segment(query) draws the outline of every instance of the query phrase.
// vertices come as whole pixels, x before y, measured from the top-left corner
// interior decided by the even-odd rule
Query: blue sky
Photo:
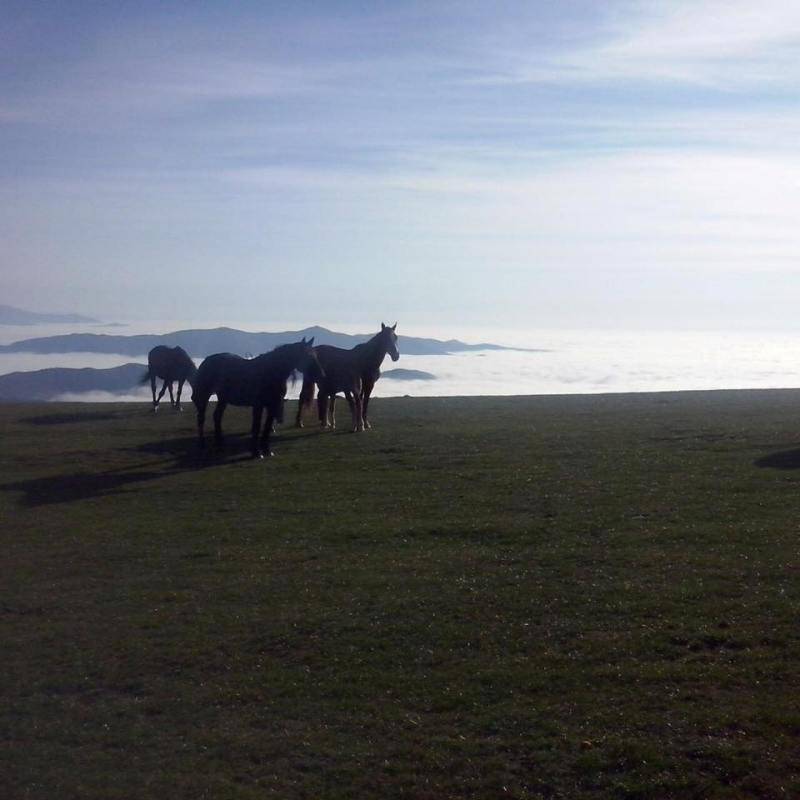
[[[798,93],[800,6],[789,2],[413,2],[73,3],[4,2],[0,34],[0,286],[5,302],[37,310],[70,310],[106,317],[182,318],[205,324],[288,321],[375,325],[385,318],[435,331],[437,324],[501,327],[797,327],[800,184]]]

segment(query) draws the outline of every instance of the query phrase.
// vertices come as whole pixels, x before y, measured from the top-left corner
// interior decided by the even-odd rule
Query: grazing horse
[[[312,401],[315,382],[319,386],[318,399],[318,412],[321,428],[335,428],[335,404],[337,392],[343,392],[349,402],[353,418],[353,432],[371,428],[367,418],[368,403],[375,383],[380,376],[380,365],[388,353],[393,361],[400,359],[397,345],[396,324],[388,327],[381,322],[381,331],[366,342],[349,349],[319,344],[315,349],[319,361],[325,376],[317,379],[305,372],[296,419],[296,427],[302,427],[302,415],[304,408]]]
[[[173,348],[160,345],[153,348],[148,355],[148,369],[141,382],[145,383],[149,380],[151,385],[153,408],[154,412],[158,411],[158,406],[167,388],[169,392],[171,406],[177,410],[181,410],[180,400],[184,382],[188,380],[191,385],[197,370],[193,361],[183,348],[177,346]],[[156,378],[161,378],[164,382],[160,392],[156,398]],[[172,383],[178,380],[177,399],[173,394]]]
[[[218,446],[222,445],[222,417],[228,404],[253,407],[251,449],[254,458],[263,458],[264,453],[273,455],[269,448],[269,437],[275,420],[282,421],[283,404],[289,377],[296,370],[311,371],[311,365],[319,366],[313,346],[313,338],[308,342],[304,339],[300,342],[281,345],[270,352],[249,360],[230,353],[222,353],[209,356],[201,363],[193,385],[193,401],[197,409],[197,422],[200,447],[204,446],[203,428],[208,401],[212,394],[217,394],[217,405],[214,413],[215,439]],[[267,409],[267,417],[259,443],[262,413]]]

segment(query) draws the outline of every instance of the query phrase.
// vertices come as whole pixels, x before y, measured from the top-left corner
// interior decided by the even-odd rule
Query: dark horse
[[[253,457],[262,458],[264,454],[273,455],[269,448],[269,437],[275,420],[281,421],[283,405],[289,377],[295,370],[310,372],[313,364],[319,367],[313,345],[313,338],[308,342],[304,339],[300,342],[282,345],[270,352],[249,360],[230,353],[222,353],[209,356],[202,362],[194,381],[192,398],[197,410],[197,421],[200,446],[204,446],[203,428],[208,401],[212,394],[217,394],[217,405],[214,413],[215,439],[219,447],[222,443],[221,421],[227,405],[249,406],[253,409],[251,446]],[[259,443],[262,413],[267,409],[267,417]]]
[[[388,327],[381,322],[381,331],[366,342],[348,350],[322,344],[314,349],[325,376],[316,378],[305,371],[296,420],[296,427],[302,427],[302,410],[312,402],[315,382],[319,387],[318,400],[318,413],[321,426],[335,428],[335,401],[337,392],[343,392],[349,402],[353,418],[353,432],[371,428],[367,416],[369,400],[375,383],[380,376],[380,366],[388,353],[393,361],[400,359],[397,345],[396,324]]]
[[[171,406],[181,411],[180,399],[184,382],[188,380],[191,384],[197,371],[197,367],[185,350],[178,346],[172,348],[160,345],[153,348],[148,355],[148,369],[141,382],[146,383],[149,379],[151,386],[154,412],[158,410],[158,406],[167,388],[169,392]],[[164,381],[160,393],[156,397],[156,381],[159,377]],[[172,383],[178,380],[177,399],[173,394]]]

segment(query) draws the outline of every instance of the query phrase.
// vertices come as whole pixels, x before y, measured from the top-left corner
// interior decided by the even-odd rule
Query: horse
[[[223,444],[221,424],[224,412],[228,404],[252,407],[251,451],[254,458],[263,458],[264,454],[273,455],[269,448],[269,438],[275,420],[282,421],[284,400],[289,377],[295,370],[310,371],[313,364],[320,374],[324,374],[318,363],[312,340],[282,345],[267,353],[248,359],[229,353],[214,354],[205,359],[198,370],[193,386],[193,401],[197,410],[197,423],[200,448],[204,447],[204,425],[206,408],[211,394],[217,394],[217,404],[213,415],[217,447]],[[267,418],[259,441],[262,414],[266,408]]]
[[[172,348],[159,345],[150,350],[148,357],[148,368],[140,383],[150,382],[152,394],[153,410],[157,412],[159,404],[167,388],[169,389],[170,401],[171,406],[177,410],[182,410],[180,403],[183,385],[186,380],[191,384],[197,371],[194,362],[184,349],[178,346]],[[156,398],[156,378],[161,378],[164,382],[160,392]],[[172,383],[178,380],[177,399],[173,394]]]
[[[381,322],[381,331],[366,342],[349,349],[326,345],[320,345],[315,348],[318,360],[324,372],[324,377],[316,379],[305,372],[295,423],[296,427],[303,427],[302,418],[303,410],[313,400],[314,384],[318,385],[318,414],[321,428],[335,428],[335,404],[337,392],[343,392],[350,404],[353,420],[353,432],[371,428],[367,415],[369,400],[375,383],[380,376],[380,366],[387,354],[396,362],[400,357],[397,344],[398,338],[395,332],[397,323],[390,327]]]

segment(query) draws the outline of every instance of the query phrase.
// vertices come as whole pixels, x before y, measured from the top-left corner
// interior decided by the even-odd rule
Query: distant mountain
[[[436,376],[426,371],[411,369],[396,368],[385,371],[380,374],[382,378],[397,380],[435,380]]]
[[[27,372],[15,372],[0,376],[0,402],[23,402],[51,400],[64,393],[80,393],[94,391],[102,391],[114,393],[125,393],[138,386],[147,369],[147,364],[129,363],[121,366],[107,369],[81,368],[52,368]]]
[[[53,323],[54,324],[72,324],[97,323],[99,320],[75,314],[58,314],[33,312],[6,305],[0,305],[0,325],[28,325]]]
[[[0,352],[28,352],[44,354],[74,352],[84,352],[138,356],[146,355],[155,345],[182,346],[193,358],[200,359],[212,353],[229,352],[243,355],[267,352],[280,344],[314,336],[316,344],[327,344],[349,349],[369,339],[373,334],[350,335],[315,326],[296,331],[252,333],[229,328],[183,330],[161,335],[117,335],[84,333],[26,339],[0,347]],[[446,341],[399,335],[400,354],[419,355],[444,355],[456,352],[480,350],[503,350],[516,349],[488,343],[468,344],[455,340]]]

